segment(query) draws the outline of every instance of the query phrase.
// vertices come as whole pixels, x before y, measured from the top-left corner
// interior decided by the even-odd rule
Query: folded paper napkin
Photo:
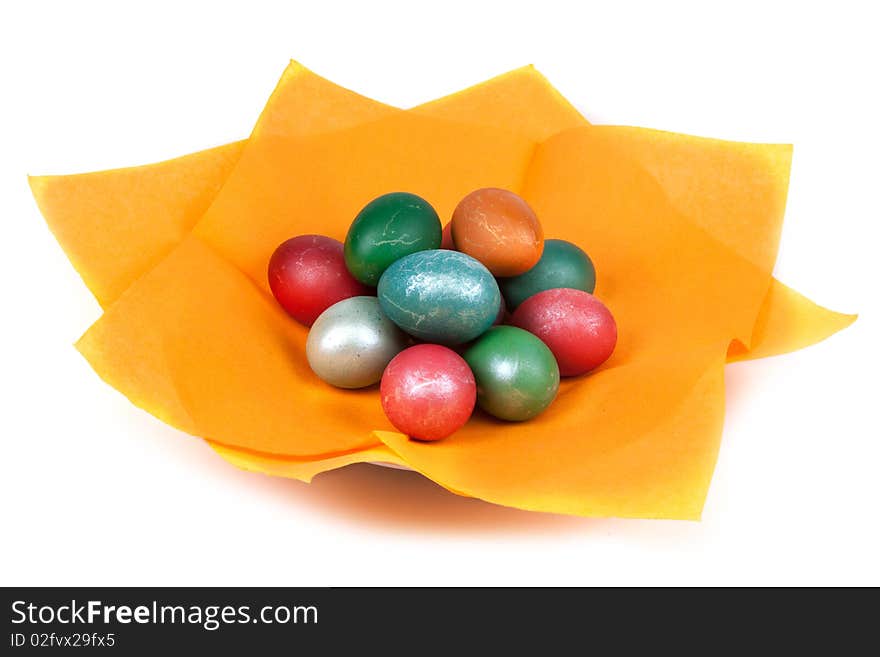
[[[580,515],[694,519],[700,517],[724,425],[724,363],[787,352],[816,342],[849,325],[855,317],[824,310],[771,277],[786,203],[791,146],[726,142],[638,128],[590,125],[533,67],[519,69],[458,93],[406,111],[390,107],[343,89],[291,62],[248,140],[153,165],[79,175],[31,177],[31,187],[47,223],[105,312],[76,344],[98,374],[133,402],[169,424],[204,439],[226,460],[245,469],[308,481],[318,473],[357,462],[383,462],[411,468],[456,493],[524,509]],[[346,391],[330,388],[311,373],[305,358],[306,329],[288,318],[272,298],[266,279],[267,261],[277,244],[296,234],[319,233],[343,239],[350,221],[367,201],[391,190],[408,190],[429,199],[442,217],[450,217],[456,201],[474,188],[505,187],[523,195],[539,215],[547,236],[571,240],[586,248],[599,271],[597,293],[617,317],[620,341],[612,358],[590,376],[563,381],[557,401],[535,421],[513,424],[478,415],[453,437],[438,443],[419,443],[393,431],[383,415],[376,390]]]

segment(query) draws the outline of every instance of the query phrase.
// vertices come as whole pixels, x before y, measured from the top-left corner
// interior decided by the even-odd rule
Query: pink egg
[[[447,437],[464,425],[471,416],[476,400],[476,386],[474,376],[464,359],[449,348],[433,344],[420,344],[402,351],[387,365],[382,378],[380,388],[381,401],[384,412],[395,428],[415,439],[433,441]]]
[[[357,281],[349,272],[344,261],[343,244],[333,238],[317,235],[302,235],[285,241],[273,253],[268,266],[268,282],[275,298],[292,318],[310,327],[322,312],[339,301],[352,297],[375,294],[371,289]]]
[[[561,376],[576,376],[593,370],[608,359],[616,346],[617,332],[616,322],[607,307],[593,295],[581,290],[565,288],[557,288],[541,292],[526,299],[512,315],[511,323],[536,335],[549,347],[557,361]]]

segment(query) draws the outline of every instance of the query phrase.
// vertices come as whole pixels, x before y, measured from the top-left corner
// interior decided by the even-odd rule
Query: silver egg
[[[306,355],[311,368],[319,378],[334,386],[342,388],[359,388],[371,385],[380,381],[385,368],[392,358],[409,345],[409,338],[382,312],[377,297],[365,296],[347,298],[331,306],[316,319],[309,332],[306,345]]]

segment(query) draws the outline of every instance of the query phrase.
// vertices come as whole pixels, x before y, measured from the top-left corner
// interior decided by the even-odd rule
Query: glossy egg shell
[[[483,188],[470,193],[461,200],[453,212],[451,236],[457,249],[479,260],[496,276],[510,277],[524,273],[536,264],[541,256],[543,247],[543,230],[533,210],[521,197],[511,191],[495,188]]]
[[[531,419],[545,410],[555,398],[559,385],[560,376],[556,361],[548,347],[538,338],[525,330],[512,326],[497,326],[492,328],[464,353],[464,358],[473,371],[477,385],[478,405],[485,411],[498,418],[513,421],[521,421]]]
[[[379,197],[370,202],[359,212],[349,229],[344,246],[345,262],[352,275],[365,285],[376,286],[386,268],[401,257],[423,250],[439,248],[441,241],[441,224],[436,211],[425,199],[407,192],[393,192]]]
[[[391,359],[410,344],[410,340],[382,311],[376,297],[358,296],[338,302],[322,313],[314,323],[308,335],[306,346],[306,356],[311,368],[319,378],[332,385],[343,388],[362,388],[379,382],[385,368]]]
[[[540,338],[552,351],[557,361],[562,376],[576,376],[591,371],[606,361],[613,353],[617,340],[617,328],[615,320],[608,308],[597,298],[591,294],[578,290],[564,288],[543,291],[524,301],[512,315],[512,324],[530,332]]]
[[[275,251],[270,259],[268,267],[268,280],[272,294],[289,315],[302,324],[310,327],[322,312],[337,302],[350,297],[370,294],[370,289],[355,279],[347,269],[343,254],[343,244],[337,240],[319,235],[301,235],[285,241]]]
[[[459,344],[474,339],[488,329],[499,314],[501,295],[496,281],[489,271],[476,260],[462,253],[446,250],[431,250],[408,255],[391,265],[381,277],[377,291],[382,310],[399,326],[408,333],[425,341],[449,345]]]
[[[430,441],[442,439],[452,434],[467,422],[472,413],[476,400],[476,386],[473,374],[465,361],[449,348],[433,344],[422,344],[408,348],[396,356],[385,369],[380,386],[381,402],[386,415],[395,428],[413,438]]]
[[[596,280],[595,268],[589,256],[578,246],[568,241],[556,239],[549,239],[544,241],[544,248],[540,259],[536,265],[519,276],[499,279],[499,285],[511,310],[515,310],[523,301],[537,293],[553,288],[568,288],[579,289],[589,293],[594,292]]]

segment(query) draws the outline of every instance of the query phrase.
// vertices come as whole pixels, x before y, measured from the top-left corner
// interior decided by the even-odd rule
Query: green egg
[[[349,230],[344,245],[344,257],[347,268],[356,279],[367,285],[376,286],[384,270],[401,257],[424,250],[436,249],[440,246],[442,229],[437,212],[425,199],[407,192],[394,192],[378,197],[369,203],[358,213]]]
[[[596,275],[594,266],[588,255],[576,245],[564,240],[556,239],[547,239],[544,244],[544,250],[538,263],[529,270],[518,276],[499,279],[499,285],[511,312],[529,297],[546,290],[560,288],[571,288],[593,293],[595,287]]]
[[[504,420],[519,421],[531,419],[546,409],[555,397],[558,390],[560,377],[557,363],[551,351],[539,338],[524,330],[511,326],[497,326],[490,329],[462,355],[473,371],[477,385],[477,403],[484,410],[494,416]]]

